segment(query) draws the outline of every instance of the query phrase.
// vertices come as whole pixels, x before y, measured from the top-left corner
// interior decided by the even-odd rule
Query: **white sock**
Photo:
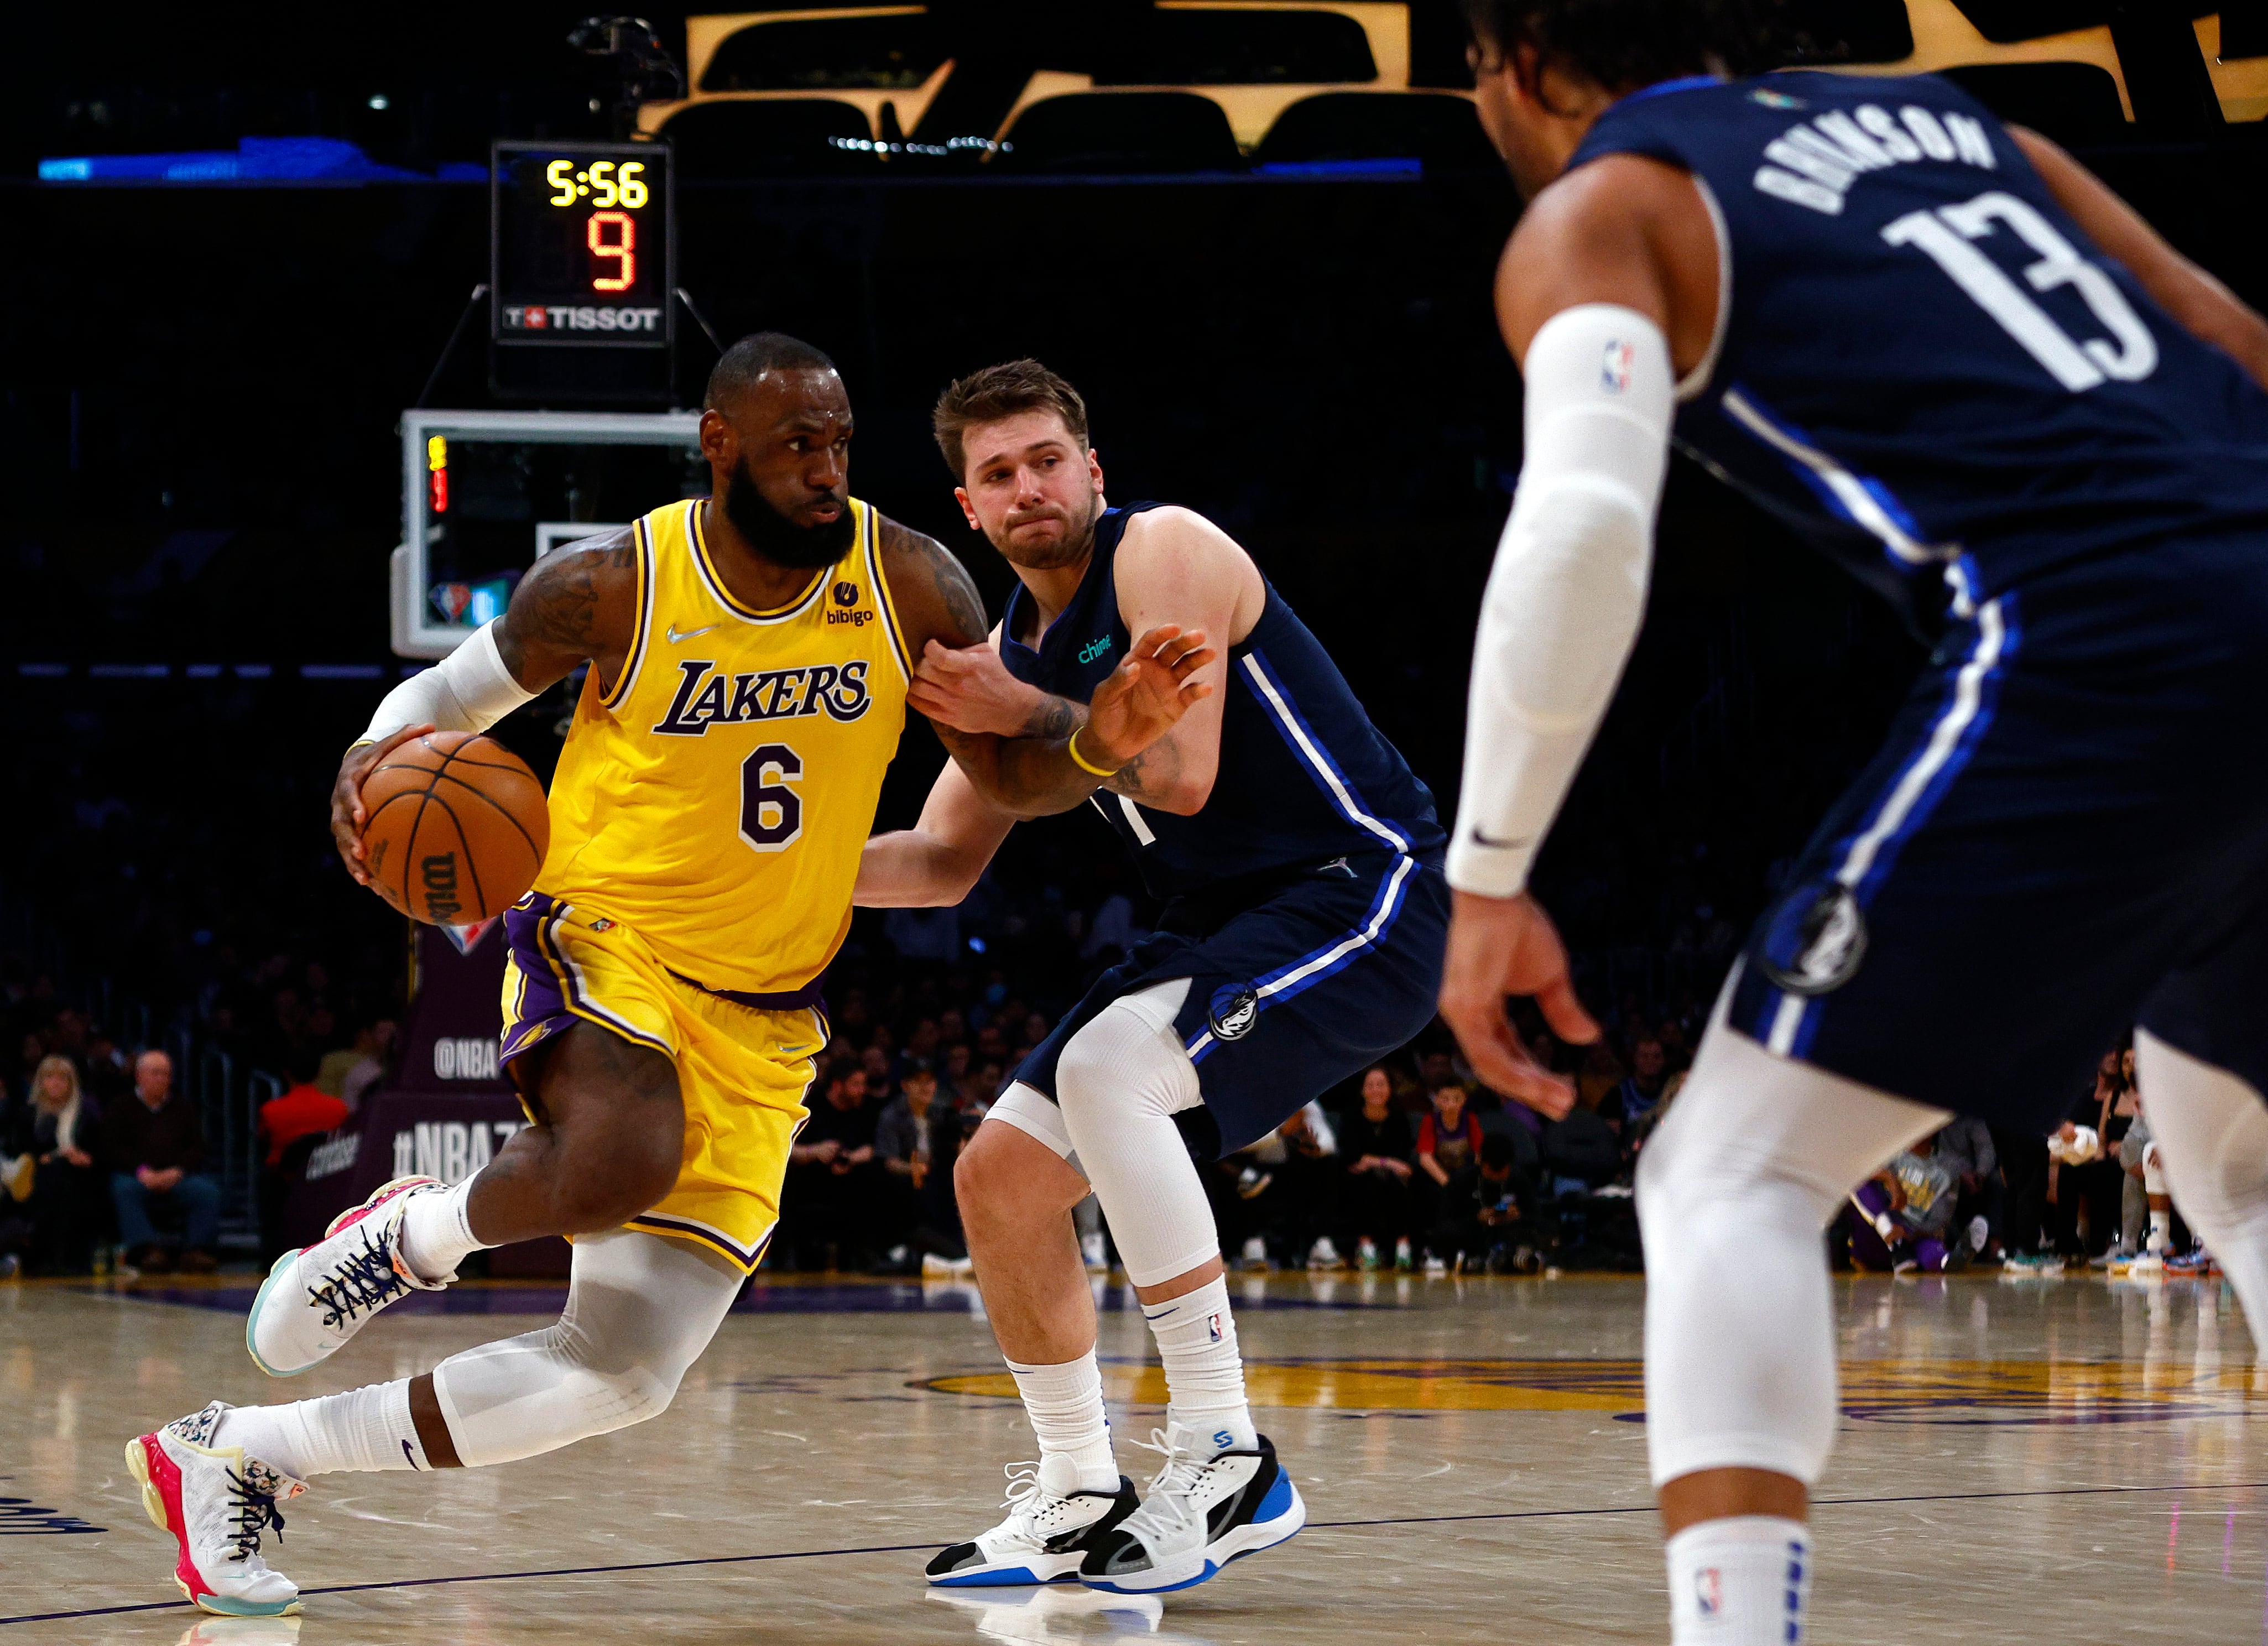
[[[449,1189],[420,1191],[407,1197],[400,1236],[403,1258],[420,1278],[436,1283],[454,1279],[459,1265],[474,1251],[488,1249],[490,1244],[477,1238],[470,1230],[467,1206],[476,1175]]]
[[[1749,1516],[1703,1521],[1670,1538],[1667,1548],[1674,1646],[1801,1646],[1809,1585],[1812,1543],[1805,1523],[1775,1517]]]
[[[1208,1284],[1167,1303],[1144,1305],[1144,1312],[1158,1344],[1169,1394],[1168,1422],[1205,1435],[1222,1448],[1253,1448],[1258,1436],[1248,1410],[1237,1335],[1224,1277],[1217,1276]]]
[[[1030,1365],[1007,1361],[1040,1444],[1042,1464],[1054,1455],[1068,1456],[1079,1470],[1079,1490],[1115,1491],[1120,1478],[1110,1441],[1099,1368],[1093,1348],[1077,1360],[1059,1364]]]
[[[225,1413],[214,1435],[215,1446],[241,1446],[248,1456],[301,1480],[323,1473],[431,1469],[410,1415],[408,1379],[282,1406],[236,1408]]]
[[[2171,1212],[2153,1210],[2149,1214],[2149,1231],[2146,1242],[2146,1251],[2161,1254],[2170,1249],[2171,1243]]]

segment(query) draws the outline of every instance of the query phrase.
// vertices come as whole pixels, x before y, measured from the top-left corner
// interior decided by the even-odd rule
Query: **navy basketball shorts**
[[[1437,1009],[1449,911],[1447,884],[1438,865],[1390,852],[1352,856],[1296,872],[1276,883],[1264,897],[1233,910],[1203,909],[1203,898],[1168,904],[1159,931],[1139,943],[1126,961],[1105,973],[1012,1077],[1055,1101],[1057,1062],[1068,1041],[1114,1000],[1159,984],[1192,979],[1175,1025],[1199,1077],[1203,1105],[1176,1116],[1196,1152],[1206,1158],[1224,1155],[1263,1138],[1322,1092],[1403,1046],[1431,1022]]]
[[[2134,1025],[2268,1092],[2268,533],[2253,538],[2170,541],[2060,569],[2001,594],[1948,634],[1916,685],[1881,752],[1832,810],[1751,937],[1731,984],[1727,1021],[1774,1051],[1895,1095],[2034,1133],[2051,1130],[2088,1082],[2095,1060]]]

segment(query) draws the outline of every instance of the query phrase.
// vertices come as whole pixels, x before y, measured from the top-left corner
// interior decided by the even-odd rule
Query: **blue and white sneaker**
[[[1307,1508],[1267,1436],[1260,1436],[1252,1450],[1224,1446],[1225,1435],[1209,1436],[1176,1425],[1169,1432],[1155,1433],[1150,1449],[1163,1452],[1167,1459],[1136,1510],[1114,1529],[1096,1534],[1079,1573],[1089,1587],[1121,1593],[1152,1593],[1183,1589],[1209,1579],[1232,1561],[1285,1542],[1305,1526]]]
[[[954,1587],[989,1587],[1042,1584],[1077,1576],[1094,1537],[1119,1525],[1139,1504],[1130,1480],[1121,1475],[1116,1493],[1078,1489],[1078,1465],[1069,1455],[1055,1454],[1036,1464],[1027,1462],[1007,1465],[1006,1519],[973,1540],[944,1548],[924,1568],[931,1584]]]

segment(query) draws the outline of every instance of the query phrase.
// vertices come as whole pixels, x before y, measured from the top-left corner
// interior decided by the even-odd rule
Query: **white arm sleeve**
[[[522,688],[504,666],[494,635],[495,620],[481,627],[445,660],[401,683],[382,701],[371,725],[358,742],[376,742],[407,726],[430,724],[441,730],[483,731],[537,695]]]
[[[1448,879],[1460,890],[1503,898],[1518,894],[1608,706],[1643,618],[1655,518],[1666,467],[1675,389],[1666,338],[1652,319],[1621,306],[1590,304],[1558,313],[1534,337],[1526,357],[1525,449],[1522,474],[1485,595],[1472,670],[1461,808],[1447,860]]]

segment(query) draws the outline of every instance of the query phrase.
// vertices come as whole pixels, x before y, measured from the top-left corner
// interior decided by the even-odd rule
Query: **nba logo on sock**
[[[1610,340],[1604,347],[1602,366],[1602,387],[1608,392],[1620,395],[1629,388],[1635,358],[1635,346],[1624,340]]]
[[[1214,1313],[1208,1316],[1208,1326],[1210,1340],[1213,1342],[1219,1342],[1224,1338],[1219,1313]]]
[[[1721,1606],[1721,1583],[1719,1568],[1704,1568],[1695,1574],[1696,1595],[1699,1615],[1711,1618],[1718,1614]]]

